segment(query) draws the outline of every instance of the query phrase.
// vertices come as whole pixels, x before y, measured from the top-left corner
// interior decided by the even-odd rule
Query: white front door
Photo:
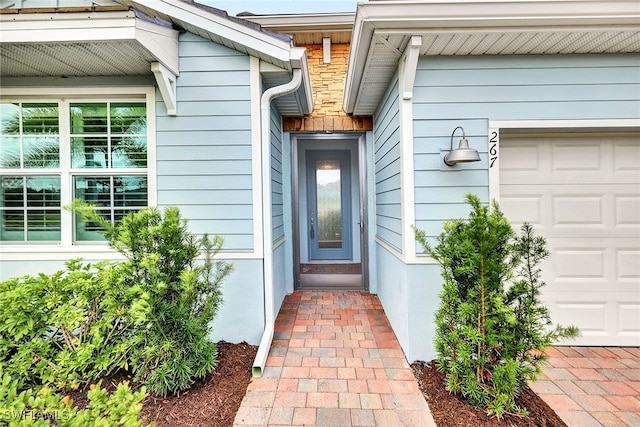
[[[532,222],[538,235],[545,237],[552,256],[542,265],[546,285],[542,290],[544,303],[550,308],[554,322],[577,325],[581,330],[583,337],[569,343],[574,345],[640,345],[640,140],[639,136],[575,135],[545,136],[510,137],[501,134],[500,149],[500,206],[516,230],[523,221]]]

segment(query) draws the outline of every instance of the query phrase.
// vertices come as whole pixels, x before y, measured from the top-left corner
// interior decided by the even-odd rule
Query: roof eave
[[[289,63],[291,43],[283,40],[268,33],[246,27],[233,20],[199,9],[195,4],[181,1],[155,0],[115,0],[120,3],[130,5],[143,10],[154,10],[161,18],[180,26],[183,21],[239,45],[262,53],[268,58],[272,58],[274,64]]]
[[[345,12],[341,13],[325,13],[293,14],[253,15],[249,14],[239,16],[249,21],[257,23],[264,27],[287,33],[294,33],[300,31],[307,31],[315,30],[327,32],[332,31],[345,30],[350,31],[353,26],[355,16],[355,12]]]
[[[61,43],[70,46],[64,51],[71,54],[76,44],[92,42],[117,45],[129,42],[136,43],[149,53],[153,57],[153,61],[158,61],[174,74],[178,75],[178,32],[171,28],[138,17],[135,11],[107,11],[105,12],[71,13],[32,13],[5,15],[0,15],[0,39],[4,45],[23,44],[36,47]],[[73,61],[69,61],[70,68],[73,68]],[[35,60],[44,60],[41,58],[29,58]]]
[[[297,90],[299,103],[301,108],[300,115],[311,114],[314,108],[314,103],[307,59],[306,50],[305,48],[296,47],[291,49],[291,56],[294,67],[302,70],[303,79],[300,88]]]
[[[640,4],[635,0],[614,0],[605,2],[592,0],[566,0],[562,1],[548,0],[519,1],[507,0],[480,1],[462,0],[434,0],[429,2],[393,1],[378,1],[358,5],[352,36],[351,49],[345,86],[344,108],[347,113],[354,113],[367,58],[375,31],[392,31],[397,34],[413,35],[433,31],[462,32],[510,30],[522,32],[533,29],[548,28],[565,29],[569,31],[582,31],[590,29],[624,26],[637,26],[640,21]]]
[[[305,49],[293,47],[290,36],[261,29],[256,23],[244,22],[239,18],[229,16],[224,11],[197,4],[192,1],[172,0],[115,0],[120,3],[130,5],[148,12],[153,11],[161,18],[181,27],[187,24],[211,35],[212,40],[218,37],[227,41],[227,45],[266,62],[286,70],[291,73],[293,69],[300,68],[303,73],[303,83],[298,91],[294,95],[298,104],[301,114],[305,114],[313,109],[312,94]]]

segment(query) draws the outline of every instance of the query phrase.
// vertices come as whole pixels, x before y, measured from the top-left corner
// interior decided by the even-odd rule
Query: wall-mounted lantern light
[[[466,138],[464,130],[460,125],[453,130],[451,137],[451,141],[449,153],[444,156],[444,163],[449,166],[453,166],[458,163],[480,161],[480,157],[478,151],[469,147],[468,141]],[[459,128],[462,132],[462,138],[460,139],[458,148],[453,151],[453,138],[455,133]]]

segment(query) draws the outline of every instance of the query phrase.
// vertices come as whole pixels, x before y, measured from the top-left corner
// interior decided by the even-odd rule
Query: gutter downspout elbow
[[[262,188],[263,243],[263,272],[264,294],[265,328],[252,368],[252,377],[262,377],[267,358],[273,338],[276,313],[274,305],[275,293],[273,275],[273,243],[271,197],[271,160],[270,117],[271,101],[275,98],[286,95],[295,91],[301,86],[303,73],[301,69],[294,69],[291,82],[265,90],[261,98],[261,118],[260,122],[261,140]]]

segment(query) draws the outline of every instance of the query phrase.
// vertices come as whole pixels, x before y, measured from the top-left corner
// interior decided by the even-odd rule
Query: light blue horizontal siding
[[[186,88],[193,87],[201,88],[204,87],[219,87],[234,86],[243,87],[246,79],[246,74],[244,70],[238,71],[228,70],[225,74],[226,79],[224,82],[219,80],[213,80],[209,79],[204,82],[202,81],[203,73],[207,73],[202,71],[197,71],[181,72],[180,76],[182,92],[186,90]]]
[[[194,57],[202,57],[203,54],[213,56],[237,56],[244,57],[245,55],[235,50],[227,49],[221,50],[219,45],[212,43],[208,40],[191,33],[185,33],[181,35],[181,41],[190,42],[189,44],[181,45],[180,48],[180,54],[181,58]]]
[[[201,160],[179,161],[158,161],[158,169],[165,166],[169,169],[166,173],[167,176],[180,176],[184,175],[197,176],[228,175],[244,175],[251,171],[251,160],[231,160],[217,159],[215,160]]]
[[[200,177],[191,175],[184,175],[176,176],[166,175],[158,176],[158,189],[159,196],[165,196],[164,191],[167,191],[167,198],[171,191],[178,191],[189,190],[194,192],[203,190],[207,191],[232,190],[239,197],[243,190],[249,190],[247,194],[251,195],[251,188],[252,178],[250,174],[244,175],[236,175],[216,176],[215,179],[208,180],[204,180]],[[216,202],[221,202],[226,199],[218,192],[215,198]],[[173,202],[170,198],[166,200]],[[225,200],[234,200],[228,198]],[[209,196],[213,195],[209,192]]]
[[[215,78],[205,82],[204,86],[182,87],[177,88],[177,95],[178,101],[233,101],[250,99],[250,89],[248,86],[238,85],[230,86],[224,84],[226,80]],[[207,73],[200,73],[200,77],[211,77],[208,75],[217,72],[211,72]],[[225,73],[223,71],[218,73]]]
[[[244,69],[245,57],[240,55],[220,55],[215,59],[210,56],[184,57],[180,56],[180,62],[181,68],[188,70],[196,70],[200,72],[213,71],[221,71],[225,72],[230,71],[241,71]],[[212,50],[209,55],[216,54]]]
[[[234,205],[240,202],[240,206],[252,203],[252,196],[250,192],[245,192],[238,194],[237,190],[229,189],[208,189],[200,190],[196,189],[188,190],[170,190],[164,189],[163,192],[167,198],[172,200],[178,205],[189,203],[193,203],[193,200],[200,198],[203,200],[208,200],[215,197],[221,199],[222,201],[218,206],[224,206],[224,200],[230,201],[228,203]]]
[[[444,222],[452,218],[467,217],[469,209],[464,202],[465,194],[470,192],[478,195],[484,202],[488,202],[488,126],[490,120],[605,119],[640,118],[640,54],[625,55],[505,56],[423,57],[419,62],[414,92],[414,129],[415,203],[416,225],[432,236],[438,235]],[[450,145],[451,133],[457,126],[463,126],[471,146],[480,152],[481,162],[447,167],[441,158]],[[454,137],[454,149],[462,135],[459,130]]]
[[[251,130],[226,129],[204,130],[195,129],[189,131],[189,146],[196,146],[221,145],[247,145],[247,141],[251,141]],[[181,131],[162,131],[166,146],[178,146],[182,147],[184,143],[181,136],[185,133]],[[198,146],[198,151],[202,148]]]
[[[388,243],[398,250],[402,251],[401,192],[399,114],[399,101],[397,82],[389,92],[374,119],[374,170],[376,214],[376,236]]]
[[[204,130],[217,130],[223,128],[241,130],[251,130],[250,116],[235,115],[231,115],[221,106],[219,110],[209,110],[209,115],[189,116],[184,116],[179,110],[179,115],[174,121],[162,121],[157,124],[157,132],[172,131],[188,132],[193,129]],[[180,102],[177,107],[180,108]]]
[[[283,182],[283,143],[282,120],[281,115],[274,103],[272,103],[270,114],[271,156],[272,204],[272,219],[273,243],[284,237]]]
[[[177,79],[177,117],[167,117],[164,104],[158,95],[156,128],[157,141],[158,205],[163,206],[178,206],[189,221],[189,227],[193,232],[220,235],[225,239],[224,251],[247,251],[253,249],[253,204],[252,175],[250,69],[249,57],[186,32],[180,36],[180,75]]]
[[[610,84],[588,85],[584,84],[562,85],[557,84],[545,86],[540,85],[520,86],[503,84],[498,91],[495,86],[452,86],[420,88],[419,95],[423,94],[441,100],[440,103],[453,104],[464,102],[490,103],[495,104],[516,102],[521,104],[545,102],[608,102],[612,99],[623,101],[637,101],[637,95],[632,91],[633,85],[627,84]],[[517,100],[513,99],[513,92],[508,90],[510,88],[517,90]],[[477,101],[468,101],[470,95],[474,97]],[[557,99],[560,92],[562,99]],[[426,104],[420,104],[421,107]]]
[[[198,160],[244,160],[251,156],[251,147],[247,145],[224,145],[206,145],[198,147]],[[192,153],[185,151],[181,145],[169,146],[164,147],[161,153],[158,153],[158,161],[165,161],[179,160],[184,161],[192,160]]]
[[[573,119],[598,119],[600,112],[604,112],[605,118],[631,118],[633,112],[639,110],[638,101],[594,101],[584,102],[556,101],[528,103],[514,101],[509,103],[498,103],[484,102],[474,104],[479,109],[483,109],[497,120],[534,120]],[[414,108],[415,111],[425,117],[435,117],[449,118],[461,114],[460,104],[441,104]],[[474,116],[466,114],[460,118],[471,118]],[[554,111],[564,112],[558,116]],[[537,109],[544,104],[545,108]],[[469,107],[475,103],[467,103]],[[536,110],[532,113],[528,110]]]
[[[246,114],[247,109],[250,109],[250,101],[239,101],[221,100],[219,101],[209,101],[191,102],[182,104],[180,112],[183,115],[187,115],[192,117],[205,116],[209,116],[212,111],[224,112],[227,116],[240,115],[242,116]]]

